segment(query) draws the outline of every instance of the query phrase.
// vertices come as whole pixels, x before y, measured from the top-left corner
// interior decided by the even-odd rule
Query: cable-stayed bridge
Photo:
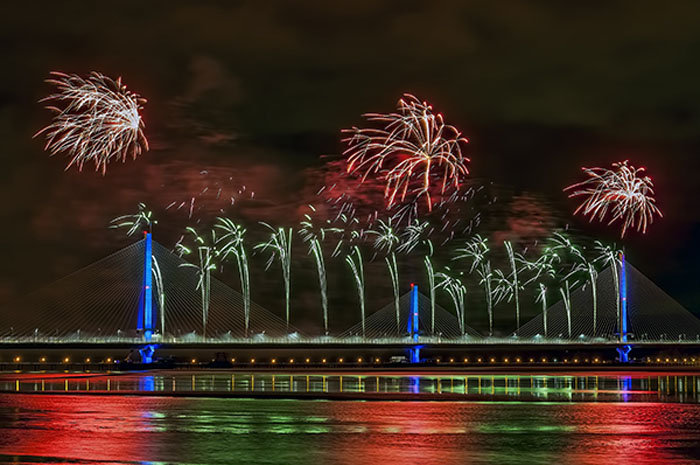
[[[242,295],[214,277],[204,276],[173,252],[152,240],[149,233],[145,238],[20,299],[0,309],[0,344],[98,344],[247,346],[264,345],[295,346],[375,346],[398,347],[507,345],[539,345],[572,347],[584,345],[616,346],[672,345],[700,345],[700,321],[628,263],[617,269],[609,268],[598,274],[595,284],[586,283],[571,291],[570,298],[555,303],[507,337],[489,337],[479,333],[457,314],[438,305],[415,287],[400,299],[398,307],[392,302],[336,336],[307,335],[252,301],[247,307]]]

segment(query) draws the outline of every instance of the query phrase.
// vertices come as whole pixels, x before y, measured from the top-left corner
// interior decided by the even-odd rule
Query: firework
[[[565,254],[573,258],[574,264],[564,278],[566,281],[573,276],[581,274],[585,274],[591,287],[592,306],[593,314],[593,333],[595,333],[597,326],[597,284],[596,282],[598,274],[593,262],[588,261],[578,247],[574,245],[568,237],[561,233],[555,232],[551,240],[554,245],[551,249],[555,253],[560,250],[564,250]],[[583,289],[587,285],[584,282]]]
[[[246,229],[227,218],[223,217],[219,217],[214,228],[220,230],[223,234],[217,238],[215,243],[219,247],[222,262],[226,261],[229,256],[233,256],[237,265],[244,303],[244,324],[246,337],[248,336],[250,327],[250,289],[249,266],[244,241]]]
[[[318,234],[314,231],[314,226],[311,214],[304,214],[304,219],[301,223],[299,232],[305,242],[309,244],[308,254],[312,255],[316,264],[322,305],[324,329],[325,335],[329,334],[328,317],[327,277],[322,242],[325,236],[325,230],[322,228]],[[309,205],[311,212],[316,212],[315,206]]]
[[[196,289],[200,290],[201,296],[203,338],[206,338],[210,299],[211,279],[211,271],[216,269],[215,258],[217,254],[216,250],[213,244],[215,243],[215,235],[212,231],[212,239],[209,243],[204,237],[199,235],[195,229],[191,227],[187,227],[186,232],[191,238],[194,245],[189,247],[183,244],[184,236],[176,243],[175,248],[176,252],[181,256],[191,254],[195,246],[197,250],[198,263],[195,264],[187,262],[178,266],[183,267],[194,268],[197,274],[198,279]]]
[[[430,299],[431,330],[431,334],[435,335],[435,293],[436,289],[435,274],[434,267],[430,256],[426,255],[424,258],[424,264],[426,272],[428,279]]]
[[[138,203],[138,212],[131,215],[125,215],[114,218],[111,222],[110,228],[120,228],[124,227],[128,228],[126,235],[131,236],[141,230],[151,232],[153,225],[157,223],[153,218],[152,211],[148,210],[147,206],[143,203]]]
[[[268,271],[276,259],[279,262],[282,270],[285,290],[285,307],[286,323],[287,329],[289,329],[290,319],[290,298],[291,276],[292,228],[290,228],[286,231],[283,227],[275,228],[266,223],[260,223],[271,231],[270,239],[266,242],[257,244],[253,249],[265,252],[269,250],[271,253],[265,266]]]
[[[433,113],[431,105],[408,93],[398,102],[397,112],[388,114],[370,113],[364,115],[368,122],[380,127],[364,128],[354,128],[342,131],[350,135],[343,140],[348,146],[344,153],[347,158],[347,173],[361,175],[362,183],[370,176],[378,176],[384,184],[384,196],[390,209],[396,204],[409,198],[411,204],[424,196],[429,212],[432,208],[433,197],[437,195],[443,197],[458,190],[463,179],[468,173],[467,164],[470,160],[462,155],[462,147],[469,141],[453,126],[445,124],[442,115]]]
[[[359,247],[356,244],[345,257],[346,262],[352,271],[358,294],[359,304],[360,302],[361,317],[362,337],[365,337],[365,326],[366,321],[365,316],[365,280],[362,254]]]
[[[622,263],[622,251],[617,249],[615,246],[605,245],[599,241],[596,241],[594,245],[594,250],[597,256],[593,261],[596,264],[600,263],[603,267],[609,267],[613,270],[611,274],[616,297],[620,295],[620,278]],[[621,303],[619,298],[616,299],[616,321],[620,321]]]
[[[96,169],[105,174],[107,165],[113,158],[124,160],[129,156],[135,159],[141,153],[148,150],[148,143],[143,133],[144,123],[139,113],[146,101],[137,94],[129,91],[119,78],[114,80],[94,71],[88,78],[56,72],[52,72],[47,82],[56,87],[57,92],[39,101],[51,103],[47,108],[55,113],[52,123],[38,132],[35,137],[43,133],[46,138],[45,148],[52,155],[63,151],[71,158],[66,168],[76,165],[80,171],[86,162],[94,162]]]
[[[621,237],[623,237],[628,229],[635,228],[640,232],[645,233],[648,225],[653,222],[654,215],[664,216],[655,203],[653,184],[651,178],[644,175],[646,168],[636,168],[625,161],[612,164],[613,169],[608,169],[599,167],[582,169],[589,178],[583,181],[567,187],[564,191],[571,191],[569,197],[585,197],[583,203],[576,209],[575,214],[581,212],[589,217],[592,222],[595,218],[603,222],[609,213],[609,225],[619,220],[622,224]]]
[[[486,300],[489,323],[489,336],[493,336],[493,304],[494,292],[493,288],[494,280],[494,275],[491,268],[491,264],[489,256],[490,250],[487,239],[477,234],[466,242],[464,247],[457,250],[457,255],[452,259],[457,260],[467,259],[472,261],[469,273],[476,271],[480,279],[480,284],[484,286],[484,291]]]
[[[516,328],[520,329],[520,306],[519,293],[523,288],[519,282],[519,278],[518,276],[520,271],[526,267],[524,266],[525,260],[521,253],[514,252],[514,251],[511,241],[503,241],[511,268],[511,273],[509,281],[510,286],[509,287],[512,292],[514,299],[516,314]]]
[[[461,334],[465,335],[465,321],[466,317],[465,312],[465,300],[467,292],[467,288],[459,277],[454,277],[450,275],[451,271],[449,267],[445,267],[446,271],[437,273],[435,274],[435,278],[439,279],[440,281],[437,287],[446,291],[452,300]]]
[[[385,260],[392,284],[394,299],[395,314],[397,333],[401,334],[400,317],[400,305],[398,269],[396,257],[396,249],[400,242],[400,239],[392,225],[391,217],[387,222],[380,219],[378,223],[379,226],[377,230],[369,230],[368,234],[377,236],[374,242],[374,249],[377,251],[385,251]]]

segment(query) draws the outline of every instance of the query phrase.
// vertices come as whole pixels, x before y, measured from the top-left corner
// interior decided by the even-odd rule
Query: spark
[[[134,214],[120,216],[111,220],[110,228],[118,228],[127,227],[127,236],[131,236],[139,231],[144,230],[151,231],[153,224],[158,224],[153,218],[152,211],[149,211],[145,203],[138,203],[138,212]]]
[[[564,191],[571,191],[569,198],[582,196],[586,198],[575,212],[590,216],[590,222],[596,219],[604,221],[609,212],[610,218],[608,225],[620,220],[622,224],[621,237],[631,228],[636,228],[638,232],[646,233],[647,226],[653,222],[654,215],[664,216],[656,205],[654,196],[653,183],[650,177],[645,175],[645,168],[636,168],[625,161],[613,163],[611,169],[597,167],[591,168],[582,168],[588,179],[565,188]]]
[[[107,164],[114,158],[125,161],[128,155],[134,159],[149,148],[147,140],[143,134],[144,124],[140,113],[146,100],[135,93],[129,91],[119,78],[114,80],[94,71],[88,78],[56,72],[51,72],[51,78],[45,81],[56,86],[57,92],[39,101],[51,103],[47,108],[56,114],[50,124],[36,133],[34,137],[44,133],[46,140],[45,149],[52,155],[64,151],[70,158],[67,169],[74,165],[81,171],[85,162],[94,162],[96,171],[101,171],[105,175]]]
[[[384,196],[390,209],[399,202],[404,202],[408,196],[414,204],[423,196],[431,212],[434,195],[444,196],[453,190],[458,190],[463,179],[468,173],[467,164],[470,160],[462,155],[462,146],[469,141],[453,126],[445,124],[442,115],[433,113],[432,106],[410,94],[404,94],[404,98],[400,99],[395,113],[369,113],[364,115],[369,123],[375,123],[381,127],[343,129],[350,136],[342,140],[349,146],[343,153],[347,158],[347,173],[361,174],[361,183],[373,174],[379,176],[384,184]]]

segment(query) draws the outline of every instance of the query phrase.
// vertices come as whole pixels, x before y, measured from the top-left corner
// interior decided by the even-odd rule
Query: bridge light
[[[306,364],[310,363],[310,358],[306,358],[305,361],[305,363],[308,363]]]
[[[450,358],[449,361],[450,363],[454,363],[454,358]]]
[[[290,360],[289,358],[289,363],[292,364],[294,364],[294,360],[292,357]]]
[[[85,359],[85,361],[86,363],[90,363],[91,361],[91,360],[89,357]]]
[[[673,359],[674,363],[678,362],[678,360],[679,359],[675,358]]]
[[[565,358],[563,361],[564,363],[568,363],[568,359]]]
[[[276,363],[276,359],[274,357],[272,360],[271,358],[271,363],[274,364]]]
[[[468,358],[465,357],[463,360],[464,363],[468,363]]]
[[[517,357],[516,360],[517,363],[521,363],[521,358],[519,357]]]
[[[65,357],[64,359],[64,363],[69,363],[70,359],[69,357]]]
[[[196,359],[193,358],[191,361],[192,364],[195,364],[197,362]]]
[[[255,358],[251,358],[250,361],[251,364],[254,364],[255,362]]]
[[[360,356],[357,360],[358,363],[362,363],[363,362],[363,358],[361,357]]]
[[[323,358],[322,361],[322,363],[325,363],[323,364],[327,363],[327,359],[325,358]]]
[[[112,363],[112,358],[110,357],[109,356],[106,360],[107,363]]]
[[[236,361],[235,357],[234,359],[233,357],[231,360],[231,363],[235,363]]]
[[[547,358],[545,357],[544,357],[541,359],[542,363],[546,363],[547,362]]]
[[[41,363],[45,363],[46,361],[46,357],[41,357],[40,360]]]
[[[534,359],[533,358],[529,358],[529,362],[532,363],[534,362]]]
[[[380,359],[379,358],[375,358],[375,363],[380,363]]]
[[[504,363],[509,363],[509,358],[504,358]]]
[[[596,357],[593,361],[594,363],[598,363],[599,362],[599,358]]]
[[[17,356],[14,359],[15,362],[19,363],[21,361],[21,357]]]
[[[482,362],[482,358],[478,358],[477,360],[480,364]]]
[[[667,363],[670,361],[669,358],[666,358],[665,361]]]
[[[574,360],[574,363],[578,363],[579,361],[576,357]]]
[[[343,363],[343,359],[344,360],[342,357],[338,359],[339,363]]]
[[[495,358],[491,357],[493,358],[490,358],[490,362],[493,363],[495,362]]]

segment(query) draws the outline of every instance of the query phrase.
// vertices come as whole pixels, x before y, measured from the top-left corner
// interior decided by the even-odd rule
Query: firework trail
[[[152,269],[154,285],[157,294],[159,314],[160,318],[161,334],[163,337],[165,334],[165,295],[162,274],[159,263],[155,255],[152,255]]]
[[[175,246],[176,252],[181,256],[191,254],[195,246],[197,250],[198,264],[184,263],[178,266],[183,267],[195,268],[198,278],[196,289],[200,290],[201,296],[203,333],[203,338],[207,338],[206,337],[210,299],[211,279],[211,271],[216,269],[215,258],[217,254],[214,244],[215,235],[212,231],[212,240],[210,244],[191,227],[186,227],[186,233],[190,235],[194,245],[189,247],[184,245],[181,239]]]
[[[358,294],[361,313],[361,319],[362,337],[365,338],[365,325],[366,321],[365,316],[365,282],[363,260],[360,249],[357,245],[354,245],[349,253],[345,257],[345,261],[352,271]]]
[[[494,292],[493,288],[494,280],[494,275],[492,271],[490,257],[489,259],[490,250],[487,239],[478,234],[467,241],[463,248],[457,249],[457,254],[452,260],[457,260],[466,259],[471,260],[471,265],[469,273],[476,271],[480,279],[480,284],[484,285],[484,291],[486,300],[489,323],[489,336],[493,336],[493,306]]]
[[[395,316],[396,320],[397,333],[401,334],[400,317],[400,305],[398,269],[396,257],[397,246],[401,241],[392,224],[391,218],[386,222],[380,219],[378,225],[378,229],[368,231],[368,234],[375,235],[374,246],[375,251],[385,252],[385,260],[389,274],[391,278],[394,297]]]
[[[380,126],[372,128],[353,128],[342,131],[350,135],[343,140],[349,147],[343,152],[347,159],[347,173],[361,175],[361,183],[369,177],[378,176],[384,183],[384,195],[389,209],[409,197],[412,204],[424,196],[429,211],[432,210],[434,195],[442,197],[458,190],[463,179],[468,173],[467,164],[470,160],[462,155],[462,148],[468,141],[455,127],[444,123],[442,115],[433,113],[431,105],[409,94],[404,94],[404,98],[400,99],[397,106],[397,112],[388,114],[370,113],[364,115],[368,122]]]
[[[610,266],[613,271],[612,273],[613,284],[615,291],[615,295],[619,296],[620,292],[620,275],[622,264],[621,258],[622,256],[622,251],[613,246],[605,245],[599,241],[594,242],[594,250],[597,255],[593,262],[597,264],[599,263],[606,267]],[[619,298],[616,301],[616,321],[620,321],[621,303]]]
[[[593,168],[582,168],[588,179],[565,188],[564,191],[571,191],[569,197],[585,197],[583,203],[576,209],[575,214],[580,212],[589,216],[591,221],[595,220],[604,221],[607,215],[610,214],[609,225],[619,220],[622,224],[621,237],[631,228],[636,228],[638,232],[645,233],[648,225],[653,222],[654,215],[664,216],[655,203],[653,183],[650,177],[644,175],[645,168],[636,168],[625,161],[613,163],[611,169],[597,167]]]
[[[437,272],[434,277],[440,280],[437,287],[446,291],[452,300],[454,306],[455,312],[462,335],[465,335],[465,321],[466,317],[465,312],[465,301],[467,289],[459,277],[454,277],[449,274],[451,271],[449,267],[445,267],[446,272]]]
[[[507,301],[514,300],[516,315],[516,329],[520,329],[520,302],[519,295],[520,291],[524,289],[519,280],[519,275],[526,267],[526,261],[522,254],[514,251],[512,243],[509,241],[504,241],[504,245],[511,269],[510,277],[504,279],[507,285],[507,291],[505,297]]]
[[[321,297],[325,335],[329,334],[328,317],[327,277],[322,245],[322,241],[325,237],[325,230],[321,229],[318,235],[314,230],[313,220],[311,214],[305,213],[304,220],[300,223],[301,228],[299,232],[305,242],[308,242],[309,248],[308,253],[313,256],[316,264],[319,282],[319,286]],[[316,212],[315,206],[309,205],[310,211]]]
[[[250,282],[248,261],[244,241],[246,229],[227,218],[223,217],[219,217],[214,228],[221,231],[222,235],[217,238],[215,243],[219,248],[222,262],[226,261],[229,256],[233,256],[236,262],[239,274],[244,303],[244,316],[245,336],[248,337],[250,326]]]
[[[35,137],[43,133],[46,138],[45,149],[52,155],[63,151],[71,158],[66,168],[76,165],[80,171],[86,162],[94,162],[96,171],[101,170],[104,176],[108,163],[114,158],[125,161],[128,155],[134,159],[144,151],[149,149],[147,140],[143,133],[144,123],[139,113],[146,101],[137,94],[129,91],[119,78],[114,80],[94,71],[88,78],[56,72],[52,72],[47,82],[55,86],[57,92],[39,101],[51,103],[47,108],[55,113],[52,123],[36,133]]]
[[[526,262],[527,269],[535,273],[524,285],[526,286],[533,282],[538,282],[538,290],[534,301],[542,303],[544,337],[548,338],[547,323],[547,312],[548,308],[547,299],[547,294],[549,289],[548,284],[556,278],[556,272],[554,266],[554,262],[558,261],[558,256],[552,252],[550,248],[545,248],[539,258],[531,262]]]
[[[285,290],[285,310],[287,331],[289,330],[290,316],[290,297],[291,275],[292,227],[286,231],[281,227],[276,229],[268,224],[263,222],[261,224],[271,231],[270,239],[266,242],[257,244],[254,249],[264,252],[269,250],[271,253],[266,265],[266,270],[269,270],[275,260],[279,261],[282,271]]]
[[[431,323],[431,334],[435,335],[435,299],[436,283],[435,281],[436,277],[433,264],[430,255],[426,255],[424,258],[424,267],[425,267],[428,280],[430,299]]]
[[[589,262],[577,246],[574,245],[568,237],[561,233],[555,232],[551,240],[555,245],[551,248],[555,253],[560,250],[564,251],[567,255],[573,258],[574,263],[569,272],[564,279],[581,274],[586,274],[588,282],[591,287],[593,318],[593,332],[595,333],[597,326],[597,284],[596,282],[598,274],[593,262]]]

